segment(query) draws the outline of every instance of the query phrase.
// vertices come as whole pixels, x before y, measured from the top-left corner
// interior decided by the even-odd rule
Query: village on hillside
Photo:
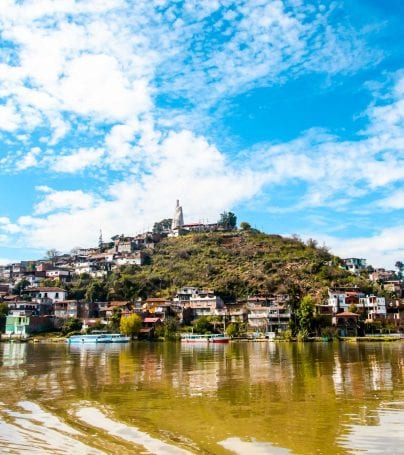
[[[203,289],[193,286],[180,287],[169,299],[151,295],[144,299],[117,301],[99,301],[95,299],[76,299],[69,295],[68,285],[75,276],[87,275],[92,278],[104,277],[124,266],[143,266],[148,263],[150,251],[165,238],[236,229],[236,216],[230,212],[224,212],[217,223],[197,223],[185,224],[182,208],[177,200],[173,218],[155,223],[153,231],[131,236],[122,234],[113,236],[110,242],[104,242],[101,233],[98,248],[77,248],[69,254],[61,254],[54,250],[49,251],[46,259],[13,263],[0,267],[0,302],[3,318],[3,325],[0,329],[5,339],[16,338],[23,339],[42,332],[51,332],[69,326],[69,322],[78,321],[83,332],[92,328],[108,327],[119,318],[124,318],[134,314],[139,315],[142,321],[139,338],[153,339],[157,330],[169,321],[174,321],[179,326],[190,326],[198,320],[208,321],[212,330],[222,332],[232,326],[234,335],[247,334],[280,336],[288,332],[291,323],[296,317],[296,303],[289,294],[253,295],[228,303],[212,289]],[[319,336],[332,330],[339,336],[354,336],[365,335],[366,327],[371,327],[373,333],[391,332],[400,333],[404,332],[404,285],[401,274],[402,264],[398,272],[371,268],[363,258],[347,258],[342,260],[340,266],[352,274],[367,274],[370,281],[382,285],[392,298],[388,298],[384,295],[370,295],[355,286],[329,287],[327,298],[313,306],[313,315],[319,323],[315,332]]]

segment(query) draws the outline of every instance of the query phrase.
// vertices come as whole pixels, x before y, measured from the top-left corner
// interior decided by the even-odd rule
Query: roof
[[[59,287],[38,287],[36,288],[27,288],[26,291],[29,292],[66,292],[65,290]]]
[[[338,313],[334,316],[339,317],[359,317],[359,315],[355,313],[347,311],[346,312]]]
[[[149,302],[159,302],[163,303],[164,302],[168,302],[168,300],[164,298],[149,298],[145,301],[148,303]]]
[[[155,323],[160,321],[160,318],[145,318],[143,322],[148,323]]]

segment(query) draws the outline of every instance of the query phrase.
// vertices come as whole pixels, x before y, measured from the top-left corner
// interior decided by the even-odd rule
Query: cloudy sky
[[[404,259],[404,135],[403,2],[399,0],[237,0],[0,0],[0,260],[38,259],[51,247],[66,252],[74,247],[97,245],[100,228],[105,239],[117,233],[135,234],[151,227],[154,221],[172,216],[176,198],[181,200],[186,222],[203,220],[216,221],[223,210],[233,210],[239,218],[266,232],[315,238],[329,246],[336,255],[368,258],[374,266],[394,267],[395,261]]]

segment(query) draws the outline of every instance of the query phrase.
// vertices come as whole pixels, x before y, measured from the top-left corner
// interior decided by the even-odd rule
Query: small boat
[[[187,334],[181,336],[181,342],[188,343],[228,343],[230,339],[226,336],[221,334],[209,334],[205,335],[199,334]]]
[[[86,335],[74,335],[70,336],[67,340],[67,343],[72,344],[87,344],[110,343],[112,342],[110,338],[109,338],[107,334],[90,334]]]
[[[118,333],[111,334],[109,333],[95,333],[97,334],[79,335],[74,335],[68,338],[67,342],[70,344],[79,344],[88,343],[92,344],[97,343],[95,344],[102,343],[124,343],[129,342],[131,338],[127,336],[122,335]]]
[[[113,334],[106,334],[110,339],[112,343],[126,343],[132,340],[130,336],[126,336],[119,333],[115,333]]]

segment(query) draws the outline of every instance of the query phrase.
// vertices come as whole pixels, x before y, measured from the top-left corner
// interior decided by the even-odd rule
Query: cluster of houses
[[[169,318],[175,318],[180,324],[190,324],[195,320],[206,315],[223,330],[230,323],[239,324],[253,332],[272,332],[279,333],[287,330],[292,316],[289,304],[289,296],[285,294],[266,296],[253,296],[241,301],[225,304],[221,297],[211,290],[194,287],[182,287],[172,299],[156,298],[149,298],[145,300],[101,302],[92,302],[68,299],[66,291],[60,287],[39,287],[28,287],[24,292],[24,299],[16,295],[11,295],[4,291],[0,293],[1,299],[8,304],[8,314],[6,318],[5,331],[6,336],[26,337],[35,333],[57,329],[61,327],[66,319],[77,318],[81,320],[85,329],[107,323],[119,312],[121,318],[134,313],[141,316],[143,323],[141,333],[145,336],[150,336],[157,326]],[[329,324],[335,326],[341,335],[356,335],[359,325],[359,321],[388,323],[398,331],[402,331],[404,327],[404,305],[400,299],[387,304],[384,297],[366,295],[357,288],[330,288],[326,300],[321,304],[315,306],[317,314],[328,318]]]

